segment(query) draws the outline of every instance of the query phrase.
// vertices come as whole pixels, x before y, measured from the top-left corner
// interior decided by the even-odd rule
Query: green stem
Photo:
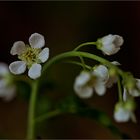
[[[37,80],[33,82],[32,85],[32,91],[30,97],[29,107],[28,116],[28,121],[27,136],[27,140],[31,140],[34,139],[34,130],[35,132],[34,128],[35,130],[34,121],[35,111],[36,99],[38,87],[38,80]]]
[[[59,110],[53,110],[55,111],[47,112],[47,113],[36,118],[34,122],[37,123],[41,122],[47,119],[61,114],[62,112]]]
[[[82,64],[83,69],[86,70],[85,62],[84,61],[83,57],[79,56],[80,59]]]
[[[46,70],[53,64],[54,64],[59,61],[63,59],[69,58],[72,57],[78,57],[80,56],[95,60],[109,67],[113,67],[122,77],[123,75],[123,71],[122,71],[116,66],[111,63],[107,60],[103,58],[96,55],[85,52],[77,51],[69,51],[71,52],[66,52],[58,55],[49,60],[44,66],[42,72],[42,76],[40,77],[44,77],[46,73]]]
[[[95,42],[85,42],[87,43],[83,43],[76,47],[74,50],[75,51],[79,50],[81,47],[89,45],[97,45],[97,43]]]
[[[83,66],[80,62],[72,61],[66,61],[66,63],[69,63],[81,66],[82,68]],[[87,65],[85,65],[85,68],[91,70],[93,68]],[[65,63],[65,62],[64,61],[64,63]]]
[[[85,42],[87,43],[83,43],[76,47],[74,50],[75,51],[79,50],[81,47],[89,45],[96,45],[98,43],[94,42]],[[83,65],[83,69],[86,70],[85,63],[83,57],[79,56],[80,59]]]
[[[118,75],[118,81],[117,81],[119,96],[118,94],[119,98],[119,101],[122,102],[123,100],[122,96],[122,92],[120,80],[120,77]]]

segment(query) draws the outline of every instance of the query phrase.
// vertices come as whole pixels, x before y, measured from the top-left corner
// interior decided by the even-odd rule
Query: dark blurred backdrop
[[[72,49],[81,43],[88,41],[94,41],[98,38],[111,33],[120,35],[124,37],[124,44],[120,52],[112,57],[105,57],[111,60],[116,60],[120,62],[124,70],[131,71],[136,77],[140,78],[140,48],[139,44],[140,38],[140,1],[131,2],[133,1],[126,2],[116,1],[101,2],[91,1],[88,2],[84,1],[76,1],[78,2],[70,1],[67,2],[63,1],[26,2],[20,1],[22,2],[0,2],[0,61],[2,61],[9,63],[17,59],[15,57],[11,56],[9,52],[14,42],[18,40],[22,40],[28,43],[28,38],[32,33],[37,32],[45,36],[46,42],[46,46],[50,48],[50,57],[62,52],[64,52]],[[90,120],[86,119],[75,118],[70,116],[61,116],[48,123],[48,127],[46,129],[46,138],[112,138],[112,137],[109,131]],[[28,107],[26,101],[17,98],[7,104],[0,99],[0,136],[8,138],[25,138],[26,128],[26,119]],[[72,84],[75,76],[79,73],[79,70],[75,71],[72,65],[60,65],[52,70],[53,78],[63,85],[64,82],[67,88],[73,88]],[[114,105],[116,96],[116,89],[115,87],[109,91],[104,97],[94,97],[88,101],[91,105],[96,106],[102,110],[106,111],[112,118]],[[122,124],[118,124],[114,122],[121,130],[129,134],[134,138],[140,138],[139,129],[140,131],[140,113],[139,109],[140,105],[140,100],[137,98],[138,107],[136,112],[138,123],[136,124],[130,122]],[[99,54],[101,53],[90,47],[88,51]]]

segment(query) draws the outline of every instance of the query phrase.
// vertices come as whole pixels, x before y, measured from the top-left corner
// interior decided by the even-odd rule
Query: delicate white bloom
[[[136,81],[136,87],[133,89],[129,91],[132,96],[136,97],[140,96],[140,79],[135,79]]]
[[[136,120],[135,116],[133,112],[134,111],[134,107],[132,102],[127,101],[123,103],[117,103],[115,107],[114,115],[114,119],[118,122],[126,122],[130,120],[130,119],[134,122],[136,122]]]
[[[41,73],[42,65],[41,67],[40,63],[43,63],[47,61],[49,57],[49,48],[44,48],[42,51],[42,47],[44,47],[45,43],[44,37],[41,34],[35,33],[29,37],[29,44],[31,45],[24,45],[26,44],[22,41],[18,41],[14,43],[12,48],[11,49],[10,53],[13,55],[18,55],[18,57],[20,60],[21,61],[16,61],[10,64],[9,67],[10,71],[14,74],[21,74],[25,72],[26,68],[28,68],[29,69],[28,74],[29,77],[33,79],[40,77]]]
[[[114,114],[114,119],[118,122],[125,122],[129,121],[131,115],[129,110],[126,109],[122,107],[121,109],[121,107],[117,109]]]
[[[129,89],[125,91],[128,92],[131,96],[136,97],[140,96],[140,91],[139,91],[136,89]],[[124,89],[125,89],[125,88],[124,87]]]
[[[140,96],[140,79],[135,79],[136,81],[136,85],[132,88],[128,88],[124,87],[123,95],[123,99],[126,100],[128,95],[130,95],[134,97],[136,97]]]
[[[97,78],[95,83],[94,86],[96,93],[100,96],[104,95],[106,91],[106,87],[105,83],[101,80],[100,80]]]
[[[95,76],[98,77],[99,81],[101,78],[101,81],[105,82],[103,83],[107,82],[107,81],[109,77],[109,75],[107,67],[103,65],[98,65],[100,66],[95,67],[94,71],[91,73]]]
[[[93,85],[94,85],[95,90],[98,95],[100,95],[100,96],[105,94],[106,90],[106,82],[108,81],[109,77],[109,73],[107,67],[103,65],[98,65],[100,66],[95,67],[94,71],[92,72],[93,78],[94,76],[96,80],[95,81]]]
[[[104,54],[108,55],[112,55],[116,53],[120,50],[120,45],[121,47],[124,41],[122,37],[118,35],[114,35],[110,34],[106,36],[105,36],[100,39],[98,39],[98,43],[99,43],[98,47]]]
[[[0,97],[4,99],[2,100],[8,101],[12,100],[15,96],[16,87],[11,83],[10,74],[8,67],[5,63],[0,63]]]
[[[108,70],[104,65],[100,65],[96,67],[95,68],[92,72],[90,72],[84,71],[80,73],[80,75],[76,77],[76,79],[74,85],[74,89],[77,95],[82,98],[90,98],[92,95],[94,91],[93,89],[95,89],[96,93],[101,96],[105,94],[106,90],[105,84],[108,79]]]
[[[78,77],[77,75],[74,85],[74,89],[77,95],[82,98],[90,98],[91,97],[93,92],[93,88],[89,85],[88,84],[89,80],[90,82],[91,77],[90,73],[85,71],[82,71]]]

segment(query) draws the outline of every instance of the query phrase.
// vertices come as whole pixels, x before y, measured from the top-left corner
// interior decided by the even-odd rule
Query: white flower
[[[46,47],[42,50],[41,50],[43,46],[44,48],[45,42],[44,38],[41,34],[35,33],[29,37],[29,44],[31,45],[25,45],[23,41],[18,41],[14,43],[12,48],[11,49],[10,53],[13,55],[18,55],[18,57],[20,60],[21,61],[16,61],[10,64],[9,67],[10,71],[14,74],[21,74],[25,72],[26,68],[28,68],[29,69],[28,74],[29,77],[33,79],[40,77],[41,73],[42,66],[39,64],[46,62],[49,56],[49,48],[46,48]]]
[[[98,39],[97,43],[98,41],[98,49],[100,49],[104,54],[108,55],[112,55],[116,53],[120,50],[120,45],[121,47],[124,41],[122,37],[118,35],[114,35],[110,34],[106,36],[105,36],[100,39]]]
[[[104,95],[106,91],[105,83],[107,82],[108,78],[108,70],[104,65],[100,65],[96,67],[92,72],[82,71],[78,77],[77,75],[74,85],[74,89],[77,95],[82,98],[90,98],[92,95],[94,91],[95,88],[96,93],[101,96],[102,95]]]
[[[82,71],[78,77],[77,75],[74,85],[74,89],[78,96],[82,98],[87,98],[91,97],[93,92],[93,88],[89,85],[88,86],[88,82],[89,82],[91,78],[91,74],[89,72],[83,71]]]
[[[130,118],[130,112],[124,108],[122,107],[121,107],[117,109],[114,114],[114,119],[118,122],[127,122]]]
[[[15,96],[16,87],[11,83],[10,74],[8,67],[5,63],[0,63],[0,97],[4,99],[5,101],[9,101],[13,99]]]
[[[135,78],[136,82],[135,88],[131,89],[128,90],[130,91],[128,91],[131,96],[136,97],[140,96],[140,79],[136,79]]]
[[[136,97],[140,96],[140,79],[135,79],[136,82],[134,87],[132,88],[128,88],[124,87],[123,96],[124,101],[126,101],[128,97],[129,96]]]
[[[134,122],[136,122],[136,120],[135,116],[133,112],[134,111],[134,107],[132,102],[126,101],[128,102],[121,103],[117,103],[115,107],[114,115],[114,119],[118,122],[126,122],[130,120],[130,119]]]

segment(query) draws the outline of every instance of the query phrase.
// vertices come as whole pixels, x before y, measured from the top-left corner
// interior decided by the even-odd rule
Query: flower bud
[[[108,55],[112,55],[116,53],[120,50],[120,45],[121,47],[124,41],[122,37],[118,35],[114,35],[110,34],[108,35],[103,37],[97,40],[97,45],[98,49],[100,49],[104,54]]]

